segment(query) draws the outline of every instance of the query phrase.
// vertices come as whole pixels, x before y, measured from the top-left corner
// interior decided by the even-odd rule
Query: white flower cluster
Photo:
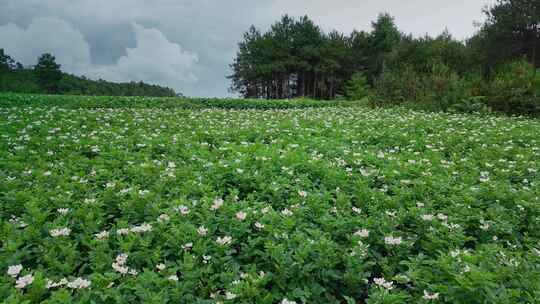
[[[212,207],[211,205],[211,210],[216,210],[218,209],[223,205],[224,201],[224,200],[220,198],[216,198],[213,202]]]
[[[79,289],[88,288],[91,284],[92,283],[88,280],[81,278],[76,278],[75,280],[68,283],[67,286],[68,288],[75,289]]]
[[[62,228],[59,228],[50,230],[49,232],[52,237],[58,237],[65,236],[69,236],[71,232],[71,229],[66,227]]]
[[[390,245],[400,245],[402,242],[402,238],[400,237],[387,236],[384,238],[385,244]]]
[[[293,212],[286,208],[282,210],[281,213],[282,215],[287,216],[292,216],[293,214]]]
[[[245,220],[247,216],[247,213],[243,211],[240,211],[236,213],[236,218],[241,221]]]
[[[184,205],[180,205],[180,206],[174,208],[175,211],[178,212],[183,215],[186,215],[190,213],[190,211],[188,207]]]
[[[363,230],[359,230],[354,233],[355,236],[358,236],[364,238],[368,238],[369,236],[369,232],[370,234],[369,230],[365,229],[361,229]]]
[[[226,236],[222,237],[218,237],[216,241],[218,244],[223,246],[226,245],[231,244],[232,240],[232,237],[230,236]]]
[[[108,238],[110,234],[109,231],[103,230],[105,231],[102,231],[94,235],[97,240],[104,240]]]
[[[91,281],[81,278],[77,278],[71,282],[64,278],[57,282],[47,280],[46,288],[50,289],[52,288],[63,287],[65,286],[71,289],[80,289],[87,288],[91,285]],[[34,277],[31,273],[21,277],[17,277],[23,269],[23,265],[19,264],[17,265],[12,265],[8,267],[7,274],[13,278],[17,278],[15,287],[18,289],[22,289],[29,285],[33,283]]]
[[[232,300],[236,298],[237,296],[237,295],[228,291],[227,291],[225,295],[226,300]]]
[[[135,233],[141,234],[147,232],[152,231],[152,225],[148,223],[143,223],[143,224],[129,228],[122,228],[117,230],[117,234],[120,235],[126,235],[130,233],[130,232]]]
[[[152,231],[152,227],[151,224],[145,223],[142,224],[138,226],[135,226],[130,229],[131,232],[138,233],[142,233],[150,231]]]
[[[13,265],[8,267],[8,269],[7,274],[13,277],[17,277],[20,272],[21,272],[23,268],[24,267],[20,264],[16,265]]]
[[[208,229],[203,226],[200,226],[197,230],[198,234],[201,236],[206,236],[208,232]]]
[[[425,290],[424,289],[423,294],[424,292],[423,299],[428,300],[435,300],[439,299],[439,293],[431,293]]]
[[[182,247],[182,249],[189,251],[192,249],[193,245],[193,243],[191,242],[184,244],[180,247]]]
[[[131,269],[125,265],[127,261],[128,255],[126,254],[121,254],[116,257],[115,262],[112,263],[112,268],[116,271],[123,274],[137,275],[139,273],[135,269]]]
[[[157,222],[162,223],[164,223],[170,221],[170,219],[169,215],[168,215],[164,213],[165,214],[161,214],[157,219]]]
[[[425,214],[420,217],[425,221],[432,221],[434,219],[434,215],[432,214]]]
[[[203,256],[203,263],[206,264],[212,259],[212,256],[204,255]]]
[[[57,282],[55,282],[51,280],[47,280],[46,288],[49,289],[55,288],[62,287],[67,285],[69,281],[65,278],[64,278]]]
[[[448,216],[444,214],[440,213],[436,214],[438,215],[429,214],[425,214],[420,217],[425,221],[433,221],[434,219],[438,219],[442,221],[442,225],[452,230],[455,229],[462,227],[458,224],[449,223],[448,220]],[[489,228],[489,225],[485,226],[480,227],[485,230]]]
[[[66,215],[69,211],[71,209],[67,208],[61,208],[57,209],[57,212],[62,215]]]
[[[393,286],[393,282],[391,281],[387,281],[383,278],[375,278],[374,281],[375,284],[388,290],[392,290],[394,288]]]
[[[18,289],[20,289],[24,288],[29,285],[34,281],[34,279],[33,275],[29,274],[18,278],[16,281],[16,286],[14,286]]]
[[[10,223],[18,227],[19,228],[24,228],[28,226],[25,222],[18,218],[12,215],[10,219],[9,220]]]
[[[51,289],[53,288],[64,287],[64,286],[71,289],[80,289],[89,288],[91,284],[91,281],[79,277],[72,281],[69,281],[65,278],[61,279],[60,281],[56,282],[47,279],[47,283],[46,288]]]
[[[22,270],[23,268],[24,267],[20,264],[16,265],[13,265],[9,266],[7,271],[8,275],[9,275],[14,278],[17,278],[16,283],[16,288],[21,289],[32,283],[34,279],[32,275],[31,274],[18,278],[17,277]]]

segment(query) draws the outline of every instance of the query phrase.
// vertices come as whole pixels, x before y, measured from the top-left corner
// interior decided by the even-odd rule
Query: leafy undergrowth
[[[443,303],[536,303],[540,297],[540,204],[539,197],[540,121],[515,118],[422,113],[397,109],[369,109],[362,106],[264,110],[188,109],[140,103],[146,106],[125,106],[129,99],[120,99],[118,108],[112,98],[82,98],[65,107],[51,96],[15,106],[15,97],[0,102],[10,107],[0,108],[0,298],[6,303]],[[84,108],[104,101],[103,108]]]

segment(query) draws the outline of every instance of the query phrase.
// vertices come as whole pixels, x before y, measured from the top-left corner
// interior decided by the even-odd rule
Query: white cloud
[[[36,65],[38,56],[44,53],[51,53],[55,55],[63,70],[72,73],[76,73],[80,72],[86,68],[90,62],[90,47],[80,32],[74,29],[67,23],[59,18],[37,18],[25,29],[21,28],[14,24],[10,23],[0,27],[0,41],[7,42],[1,47],[5,48],[6,52],[19,61],[26,65]]]
[[[34,19],[30,25],[25,29],[11,23],[0,26],[0,41],[8,41],[4,47],[7,53],[25,65],[35,65],[39,55],[47,52],[55,55],[58,63],[62,65],[62,70],[73,74],[119,82],[140,81],[168,86],[181,92],[183,84],[197,82],[197,78],[194,73],[198,59],[198,54],[183,49],[180,45],[170,41],[159,30],[152,28],[145,28],[135,23],[132,24],[136,39],[136,46],[132,48],[126,48],[126,55],[119,58],[114,65],[92,65],[90,54],[90,46],[86,41],[80,31],[76,30],[68,23],[58,18],[48,17]]]
[[[169,41],[158,29],[147,29],[133,22],[133,26],[136,36],[136,47],[126,49],[127,54],[119,58],[116,65],[111,65],[96,67],[89,71],[89,77],[101,77],[105,79],[116,81],[127,81],[136,79],[152,83],[158,83],[173,87],[178,88],[181,83],[188,82],[196,82],[197,78],[193,72],[195,65],[198,61],[197,54],[182,49],[180,45]]]

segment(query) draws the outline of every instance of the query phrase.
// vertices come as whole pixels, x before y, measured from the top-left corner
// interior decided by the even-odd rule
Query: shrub
[[[540,115],[540,75],[531,64],[524,61],[520,61],[503,66],[495,75],[491,81],[479,74],[473,73],[461,77],[454,71],[444,64],[434,64],[429,73],[421,73],[409,66],[404,66],[396,70],[385,70],[375,82],[376,105],[403,105],[417,109],[437,111],[446,111],[470,113],[475,112],[487,112],[493,110],[512,115],[516,114],[525,115]]]
[[[423,92],[422,97],[424,102],[431,106],[435,110],[446,110],[453,105],[461,101],[465,96],[464,82],[457,74],[457,73],[444,64],[434,64],[432,67],[431,73],[423,75]]]
[[[532,65],[524,61],[520,61],[509,64],[503,67],[495,76],[490,85],[488,100],[489,105],[495,110],[504,112],[508,114],[517,114],[536,115],[540,114],[540,76]]]
[[[345,90],[345,95],[347,100],[360,100],[366,98],[370,98],[372,95],[371,87],[368,83],[367,77],[362,72],[358,72],[353,74],[350,80],[346,83]]]
[[[490,109],[486,103],[487,99],[486,96],[471,96],[462,99],[458,102],[449,107],[449,112],[466,113],[489,113]]]
[[[376,79],[374,84],[377,104],[383,104],[388,105],[397,104],[401,104],[406,101],[417,100],[421,89],[421,76],[410,66],[406,65],[399,69],[386,70]]]
[[[462,100],[466,95],[464,81],[453,71],[444,64],[434,64],[429,73],[420,73],[408,65],[396,70],[389,70],[382,73],[380,77],[376,80],[375,86],[379,103],[384,104],[406,104],[415,108],[419,108],[433,110],[446,110],[451,106]]]

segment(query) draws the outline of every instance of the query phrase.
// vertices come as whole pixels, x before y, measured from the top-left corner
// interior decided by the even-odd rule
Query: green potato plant
[[[540,121],[527,118],[420,112],[398,108],[376,110],[357,102],[226,100],[131,97],[127,98],[21,95],[0,95],[0,298],[3,303],[455,303],[535,303],[540,297]]]

